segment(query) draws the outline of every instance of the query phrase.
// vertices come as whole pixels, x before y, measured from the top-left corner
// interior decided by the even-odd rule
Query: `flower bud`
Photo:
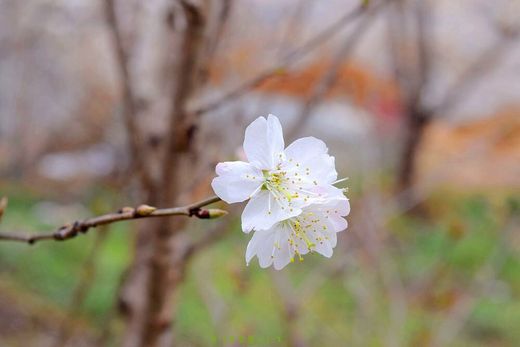
[[[209,215],[209,219],[214,219],[222,217],[228,214],[228,212],[224,210],[220,209],[208,209]]]
[[[136,214],[139,216],[145,216],[149,215],[155,211],[156,209],[156,207],[151,206],[144,204],[139,206],[138,206],[136,210]]]

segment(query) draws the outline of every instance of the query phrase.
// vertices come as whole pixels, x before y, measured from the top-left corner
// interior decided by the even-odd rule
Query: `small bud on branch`
[[[158,208],[144,204],[137,207],[136,212],[137,215],[142,217],[143,216],[147,216],[154,212]]]
[[[127,220],[133,220],[142,218],[180,216],[196,217],[202,219],[211,219],[220,217],[226,215],[226,211],[218,209],[201,209],[205,206],[220,201],[219,197],[214,196],[205,200],[182,207],[178,207],[159,209],[155,207],[144,204],[140,205],[136,208],[130,207],[124,207],[115,212],[86,219],[82,221],[77,221],[64,225],[54,232],[50,233],[44,233],[31,235],[15,233],[0,233],[0,241],[5,240],[23,242],[33,244],[38,241],[45,240],[49,240],[64,241],[75,237],[80,233],[87,233],[89,229],[94,228],[98,226],[105,225]],[[0,201],[0,212],[3,212],[7,203],[7,199],[3,197]]]

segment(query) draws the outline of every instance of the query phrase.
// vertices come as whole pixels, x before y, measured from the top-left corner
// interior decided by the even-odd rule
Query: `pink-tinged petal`
[[[246,129],[244,143],[244,151],[249,162],[258,168],[264,170],[273,169],[279,161],[279,155],[283,152],[284,146],[284,142],[282,128],[278,118],[270,114],[267,119],[260,117],[251,123]]]
[[[218,196],[227,203],[234,203],[247,200],[253,194],[259,190],[263,180],[262,172],[250,164],[244,162],[236,161],[234,162],[227,162],[219,163],[216,168],[216,172],[219,176],[214,178],[211,185],[217,196]]]
[[[334,215],[332,215],[329,217],[330,223],[335,231],[335,232],[339,232],[344,230],[347,229],[348,225],[348,224],[347,220],[343,217]]]

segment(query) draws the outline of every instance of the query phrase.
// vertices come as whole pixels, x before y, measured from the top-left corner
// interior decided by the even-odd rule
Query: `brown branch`
[[[219,6],[214,24],[208,28],[206,30],[205,48],[201,58],[202,61],[199,73],[198,74],[199,84],[206,83],[210,75],[210,69],[223,38],[232,9],[234,5],[234,0],[223,0],[217,4]]]
[[[8,202],[8,201],[7,197],[2,197],[0,200],[0,222],[2,218],[5,210],[7,208]]]
[[[220,201],[220,198],[215,196],[186,206],[158,209],[154,207],[146,205],[141,205],[136,208],[129,207],[125,207],[114,213],[110,213],[94,217],[88,218],[82,221],[76,221],[71,224],[66,224],[55,231],[51,233],[30,234],[8,233],[0,233],[0,241],[15,241],[33,244],[39,241],[48,240],[62,241],[74,238],[81,233],[87,233],[91,228],[123,221],[145,218],[149,218],[175,216],[181,216],[196,217],[202,219],[209,219],[225,215],[228,212],[217,209],[201,209],[205,206]]]
[[[163,161],[162,176],[162,195],[165,203],[170,203],[176,199],[178,194],[179,176],[179,170],[175,170],[181,159],[181,154],[189,152],[196,128],[196,118],[194,114],[187,112],[186,103],[196,86],[196,77],[199,67],[199,61],[204,35],[204,29],[206,22],[205,16],[198,7],[186,1],[180,1],[187,21],[187,27],[185,32],[181,49],[182,54],[178,69],[175,70],[177,82],[172,94],[172,110],[169,118],[168,135],[166,143]]]
[[[118,23],[114,0],[105,0],[105,14],[107,23],[110,30],[119,75],[120,75],[122,87],[122,102],[123,114],[128,140],[128,148],[130,153],[133,157],[133,163],[140,178],[142,186],[150,190],[153,186],[153,180],[148,170],[146,163],[146,158],[143,152],[142,141],[137,122],[137,104],[135,95],[132,87],[132,83],[129,68],[129,58],[123,44],[123,40]]]
[[[278,75],[291,65],[305,57],[311,52],[322,45],[325,41],[329,40],[343,28],[347,24],[361,15],[366,9],[366,5],[361,5],[343,16],[339,20],[312,38],[300,47],[285,56],[279,64],[265,70],[254,77],[244,82],[230,91],[214,100],[194,108],[192,112],[198,115],[204,114],[210,111],[213,111],[240,97],[272,77]]]

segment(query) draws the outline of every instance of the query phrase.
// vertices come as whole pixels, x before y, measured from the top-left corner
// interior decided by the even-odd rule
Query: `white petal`
[[[267,121],[264,117],[259,117],[246,128],[243,147],[249,162],[260,169],[271,169],[275,167],[279,160],[279,155],[283,152],[284,146],[284,142],[282,128],[278,118],[272,115],[268,115]]]
[[[247,246],[245,258],[246,258],[246,262],[249,266],[250,260],[257,254],[258,250],[261,245],[263,238],[262,239],[263,233],[261,232],[255,232],[252,237]]]
[[[243,201],[249,198],[254,192],[258,190],[261,185],[263,180],[262,172],[248,163],[237,161],[233,162],[229,162],[219,163],[216,168],[216,172],[219,176],[215,177],[212,182],[212,187],[216,194],[218,196],[227,203],[234,203]]]
[[[277,202],[268,190],[261,190],[251,198],[244,210],[241,218],[243,231],[247,233],[253,230],[266,230],[270,228],[275,224],[281,221],[297,215],[301,213],[301,209],[294,207],[289,207],[285,204],[285,200],[277,200],[280,202]]]
[[[274,264],[275,269],[279,270],[284,267],[290,262],[292,256],[287,242],[288,236],[288,232],[282,224],[278,224],[268,230],[264,230],[256,231],[249,243],[246,252],[246,264],[250,262],[252,258],[256,255],[259,261],[259,265],[263,268],[269,267]]]
[[[323,154],[327,154],[328,150],[327,146],[323,141],[313,137],[305,137],[296,140],[289,145],[285,150],[287,158],[297,159],[305,157],[312,158]]]
[[[335,158],[327,154],[328,150],[324,142],[313,137],[306,137],[296,140],[291,144],[284,151],[288,165],[292,166],[293,170],[300,171],[304,176],[308,176],[319,183],[333,183],[337,178],[337,173],[335,167]]]
[[[344,230],[347,229],[348,225],[348,223],[346,219],[340,216],[336,215],[331,215],[329,218],[331,224],[336,233]]]
[[[258,248],[257,255],[259,263],[262,268],[266,268],[272,265],[274,259],[273,255],[275,250],[276,232],[272,230],[268,231],[268,232],[264,231],[256,232],[262,237],[262,241],[260,243]]]
[[[333,253],[333,249],[329,240],[324,240],[326,241],[320,241],[316,243],[314,250],[324,256],[328,258],[330,258],[331,257]]]
[[[336,195],[323,203],[319,204],[314,204],[306,208],[306,211],[310,211],[317,216],[323,216],[318,219],[323,219],[322,223],[326,223],[327,228],[332,230],[330,232],[339,232],[346,229],[348,225],[347,220],[343,217],[348,215],[350,211],[350,205],[348,200],[342,193],[339,195],[335,193],[330,193]],[[338,190],[340,189],[334,188]]]
[[[337,236],[336,232],[330,232],[328,235],[329,239],[328,241],[331,247],[334,248],[336,247],[337,243]]]
[[[318,204],[312,209],[319,209],[324,210],[328,208],[334,208],[338,205],[340,201],[348,201],[344,194],[342,189],[336,187],[329,184],[324,185],[315,185],[307,189],[315,195],[311,196],[312,203]]]
[[[288,240],[287,242],[289,236],[288,232],[285,228],[282,232],[280,230],[279,249],[275,249],[274,262],[274,267],[277,271],[281,269],[290,263],[292,257],[294,256],[291,251],[289,245]]]

